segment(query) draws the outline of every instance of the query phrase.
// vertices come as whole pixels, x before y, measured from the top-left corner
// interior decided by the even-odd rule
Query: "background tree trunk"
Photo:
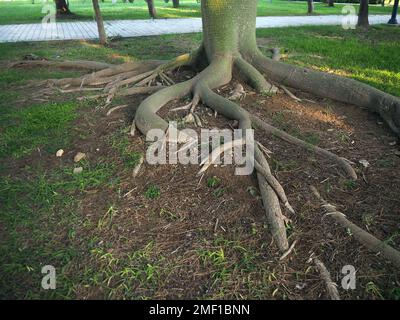
[[[179,6],[179,0],[173,0],[173,6],[174,8],[178,8]]]
[[[71,13],[69,9],[69,4],[65,1],[67,0],[54,0],[56,5],[56,12],[57,16],[62,15],[72,14]]]
[[[154,5],[154,1],[152,0],[146,0],[148,7],[149,13],[151,18],[155,19],[157,15],[155,6]]]
[[[334,0],[328,0],[328,6],[330,7],[334,7]]]
[[[310,14],[314,13],[314,5],[313,0],[307,0],[308,8],[308,9],[307,13]]]
[[[392,12],[392,14],[391,18],[388,23],[391,24],[398,24],[397,19],[397,14],[398,10],[399,0],[395,0]]]
[[[103,20],[100,9],[99,5],[98,0],[92,0],[94,10],[97,24],[99,36],[99,43],[103,45],[107,43],[107,38],[104,26]]]
[[[368,17],[369,11],[369,0],[360,0],[360,5],[358,17],[358,21],[357,25],[360,27],[367,28],[369,25],[369,21]]]

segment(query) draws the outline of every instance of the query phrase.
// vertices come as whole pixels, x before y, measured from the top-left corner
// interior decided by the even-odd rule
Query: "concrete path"
[[[53,40],[88,40],[98,38],[97,29],[97,24],[93,21],[83,21],[79,22],[62,22],[46,25],[40,23],[31,24],[0,25],[0,42],[48,41]],[[131,37],[198,32],[202,30],[201,18],[186,18],[184,19],[168,19],[146,20],[121,20],[105,21],[106,34],[110,37]],[[341,25],[346,16],[340,15],[324,15],[320,16],[261,17],[257,17],[257,28],[268,28],[292,26],[315,25]],[[390,17],[389,15],[371,15],[369,18],[370,24],[376,24],[387,23]]]

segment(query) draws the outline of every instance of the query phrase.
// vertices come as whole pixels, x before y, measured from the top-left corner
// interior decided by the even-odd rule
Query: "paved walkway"
[[[32,24],[0,25],[0,42],[46,41],[53,40],[73,40],[94,39],[98,38],[97,27],[95,21],[82,21],[80,22],[62,22],[56,23],[47,27],[40,23]],[[167,19],[145,20],[121,20],[105,21],[106,34],[110,37],[131,37],[185,33],[200,32],[202,28],[201,18],[188,18],[184,19]],[[341,25],[345,16],[339,15],[325,15],[321,16],[301,16],[279,17],[257,17],[257,28],[268,28],[292,26],[315,25]],[[389,15],[371,15],[369,18],[370,24],[374,24],[387,23],[390,17]]]

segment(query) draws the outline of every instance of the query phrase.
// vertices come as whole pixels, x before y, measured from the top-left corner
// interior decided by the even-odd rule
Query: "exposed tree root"
[[[162,86],[158,85],[159,86],[141,87],[134,87],[123,89],[117,92],[115,96],[128,96],[140,94],[144,94],[156,92],[166,87]]]
[[[25,61],[20,61],[12,63],[9,67],[14,67],[37,66],[44,66],[71,69],[95,70],[101,70],[106,69],[112,67],[112,64],[103,63],[95,61],[59,61],[37,60],[32,61],[30,60],[23,60]]]
[[[194,111],[200,100],[215,112],[238,122],[238,127],[245,131],[252,128],[252,124],[290,143],[313,151],[318,154],[328,158],[341,166],[352,179],[357,179],[357,175],[347,160],[319,147],[313,146],[274,127],[248,112],[232,101],[217,94],[212,90],[228,84],[231,80],[234,68],[257,92],[271,95],[277,92],[277,87],[266,80],[260,71],[266,72],[274,82],[279,84],[294,100],[301,101],[283,86],[286,85],[333,98],[337,98],[328,85],[333,81],[333,89],[344,93],[345,98],[338,100],[363,106],[380,113],[391,126],[400,124],[399,110],[396,98],[348,79],[343,81],[336,77],[322,75],[317,72],[289,66],[276,61],[280,58],[279,51],[274,50],[274,61],[260,56],[259,53],[243,55],[239,54],[225,53],[209,57],[203,46],[191,55],[183,55],[168,63],[162,61],[132,62],[106,68],[79,78],[55,80],[52,83],[63,90],[93,90],[102,89],[103,93],[94,97],[105,98],[107,106],[115,96],[127,96],[142,93],[153,93],[142,102],[138,108],[131,129],[131,135],[135,134],[136,127],[145,136],[151,129],[161,129],[166,133],[164,142],[169,141],[169,124],[156,113],[170,101],[182,98],[190,94],[193,98],[190,104],[172,110],[187,110],[197,126],[203,126],[200,118]],[[254,143],[254,163],[261,195],[270,231],[279,250],[287,255],[294,247],[295,243],[289,248],[285,224],[288,220],[281,210],[280,201],[291,214],[296,213],[289,202],[283,187],[273,175],[266,159],[270,152],[258,143]],[[203,69],[199,74],[184,82],[176,84],[168,74],[184,65]],[[214,150],[201,169],[201,174],[214,162],[215,158],[238,144],[242,145],[244,141],[234,141]],[[188,143],[189,136],[178,134],[177,143]],[[345,85],[358,83],[356,93],[352,93]],[[108,111],[108,115],[117,109],[113,108]],[[371,107],[376,101],[380,106]],[[361,102],[354,103],[362,96]],[[322,80],[322,85],[317,82]],[[335,212],[331,214],[336,217]]]
[[[324,97],[365,108],[380,115],[397,135],[400,136],[400,99],[370,86],[348,78],[342,77],[332,74],[320,72],[283,63],[265,57],[258,50],[250,56],[250,61],[260,70],[264,72],[274,81],[288,86],[306,91],[321,97]]]
[[[326,212],[326,216],[332,217],[333,219],[343,227],[350,231],[354,238],[370,250],[376,253],[381,253],[383,257],[384,257],[390,261],[399,268],[400,266],[400,252],[388,245],[384,242],[378,239],[369,233],[348,220],[346,216],[342,212],[337,211],[336,207],[330,204],[325,200],[321,196],[315,187],[311,187],[313,194],[321,201],[322,205]]]
[[[297,244],[297,240],[294,240],[289,249],[279,258],[279,261],[282,261],[288,257],[294,249],[296,244]]]
[[[278,86],[290,97],[294,100],[298,102],[300,102],[303,100],[301,99],[296,96],[288,89],[283,85]]]
[[[317,146],[312,145],[289,134],[267,123],[255,115],[251,114],[250,116],[257,129],[260,128],[266,132],[272,134],[277,137],[292,144],[314,151],[315,153],[325,157],[340,165],[350,178],[357,180],[357,175],[355,171],[352,167],[347,159],[340,157],[334,154],[327,150],[321,148]]]
[[[157,61],[133,62],[128,62],[120,65],[114,66],[89,74],[76,78],[67,78],[63,79],[51,80],[51,83],[57,86],[62,87],[76,87],[106,85],[116,82],[135,75],[139,75],[152,70],[166,62],[155,60]]]
[[[126,106],[129,106],[125,104],[125,105],[116,106],[112,108],[108,111],[106,115],[109,116],[115,111],[128,107]]]
[[[325,283],[327,290],[328,293],[332,301],[333,300],[340,300],[340,296],[337,288],[337,284],[333,281],[332,282],[331,276],[328,270],[321,260],[320,260],[316,257],[312,258],[312,259],[316,267],[320,274],[322,279]]]
[[[133,170],[132,175],[134,178],[137,177],[144,162],[144,158],[142,155],[140,159],[139,159],[138,163]]]
[[[259,149],[257,144],[254,145],[255,160],[260,171],[257,170],[257,176],[268,223],[273,237],[280,251],[283,252],[287,251],[289,247],[288,239],[287,239],[285,222],[287,219],[282,213],[279,202],[278,193],[284,202],[284,205],[293,212],[293,210],[289,204],[282,187],[272,175],[268,163],[263,154]],[[230,119],[239,121],[239,128],[243,130],[251,129],[251,121],[247,112],[235,103],[220,96],[215,93],[206,85],[201,82],[197,85],[198,93],[205,104],[222,115]],[[265,178],[268,177],[269,181]]]
[[[254,88],[258,92],[264,94],[274,94],[277,92],[277,88],[266,80],[265,78],[256,68],[241,57],[235,58],[235,66],[240,74],[240,75],[244,77],[246,82]]]

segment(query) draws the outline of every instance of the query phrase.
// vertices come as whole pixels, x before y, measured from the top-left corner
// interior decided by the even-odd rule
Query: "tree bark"
[[[173,0],[173,6],[174,8],[178,8],[179,6],[179,0]]]
[[[69,9],[69,5],[66,0],[54,0],[56,5],[56,12],[57,16],[59,16],[71,14],[70,10]]]
[[[98,29],[99,36],[99,40],[100,44],[105,45],[107,42],[107,38],[104,26],[103,18],[102,17],[100,8],[98,0],[92,0],[96,20]]]
[[[330,7],[334,7],[334,0],[328,0],[328,6]]]
[[[157,15],[156,9],[154,3],[154,1],[152,0],[146,0],[148,7],[149,14],[151,18],[156,19]]]
[[[395,0],[394,5],[392,10],[392,14],[391,18],[388,22],[388,24],[398,24],[397,19],[397,14],[398,10],[399,0]]]
[[[369,15],[369,0],[360,0],[360,4],[358,17],[358,21],[357,26],[364,28],[368,28],[369,24],[368,13]]]
[[[310,14],[314,13],[314,4],[313,0],[307,0],[308,8],[308,9],[307,13]]]

